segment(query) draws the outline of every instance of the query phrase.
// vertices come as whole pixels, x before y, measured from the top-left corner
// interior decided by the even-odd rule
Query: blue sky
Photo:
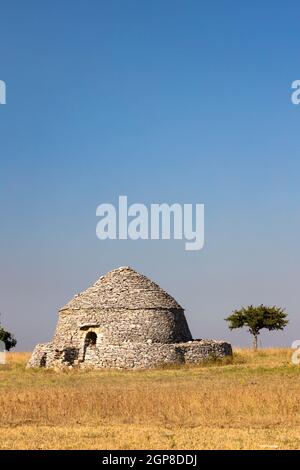
[[[300,106],[291,104],[291,83],[300,77],[299,34],[300,7],[298,2],[180,1],[46,1],[29,0],[23,3],[12,0],[1,2],[0,29],[0,79],[7,83],[7,104],[0,107],[0,205],[1,209],[0,254],[0,308],[3,323],[17,334],[19,350],[29,350],[38,342],[50,340],[56,323],[58,308],[108,270],[121,265],[130,265],[157,281],[184,305],[194,337],[224,338],[236,345],[250,345],[248,334],[241,332],[229,332],[223,319],[235,308],[252,303],[278,304],[287,308],[291,324],[284,332],[261,334],[262,345],[287,345],[300,338],[299,297],[300,260],[299,249],[299,147]],[[186,252],[182,241],[99,241],[96,237],[96,207],[103,202],[116,203],[120,194],[128,195],[129,203],[204,203],[206,212],[206,246],[201,252]]]

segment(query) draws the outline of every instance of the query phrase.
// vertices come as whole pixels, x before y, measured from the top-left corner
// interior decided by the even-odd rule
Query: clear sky
[[[29,350],[37,343],[51,339],[57,319],[57,310],[77,292],[86,288],[101,275],[117,266],[128,265],[149,276],[172,294],[184,306],[194,337],[228,339],[235,345],[250,345],[248,333],[229,332],[223,319],[235,308],[252,303],[278,304],[288,310],[291,325],[283,332],[263,333],[260,338],[264,346],[290,345],[293,340],[300,339],[299,294],[300,265],[299,234],[300,107],[291,103],[291,83],[300,77],[299,29],[300,6],[298,1],[255,1],[99,0],[6,1],[0,4],[0,79],[7,83],[7,105],[0,105],[0,307],[2,323],[17,335],[19,350]],[[202,252],[186,252],[182,241],[101,241],[96,238],[96,206],[104,202],[116,203],[120,194],[128,195],[129,203],[205,203],[206,241]]]

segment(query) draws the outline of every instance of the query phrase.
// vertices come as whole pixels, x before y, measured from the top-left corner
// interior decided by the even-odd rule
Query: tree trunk
[[[254,334],[253,337],[253,350],[255,350],[256,352],[258,344],[258,339],[256,334]]]

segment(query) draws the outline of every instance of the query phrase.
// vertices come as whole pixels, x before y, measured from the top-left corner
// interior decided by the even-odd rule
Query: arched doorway
[[[87,350],[87,349],[91,348],[95,348],[97,341],[97,334],[93,331],[88,331],[85,337],[84,344],[84,348],[82,360],[84,363]]]
[[[86,336],[85,339],[85,346],[87,347],[91,346],[95,346],[97,341],[97,334],[95,332],[91,331],[89,331]]]

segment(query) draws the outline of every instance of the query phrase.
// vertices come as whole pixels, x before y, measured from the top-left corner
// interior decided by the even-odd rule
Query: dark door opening
[[[86,352],[88,348],[94,348],[96,345],[97,339],[97,335],[95,332],[91,331],[86,334],[86,335],[84,343],[84,347],[82,361],[83,363],[85,360]]]
[[[43,353],[43,354],[40,360],[40,367],[46,367],[47,357],[47,353]]]
[[[87,347],[91,346],[95,346],[97,341],[97,334],[95,332],[91,331],[87,333],[85,340],[85,346]]]

